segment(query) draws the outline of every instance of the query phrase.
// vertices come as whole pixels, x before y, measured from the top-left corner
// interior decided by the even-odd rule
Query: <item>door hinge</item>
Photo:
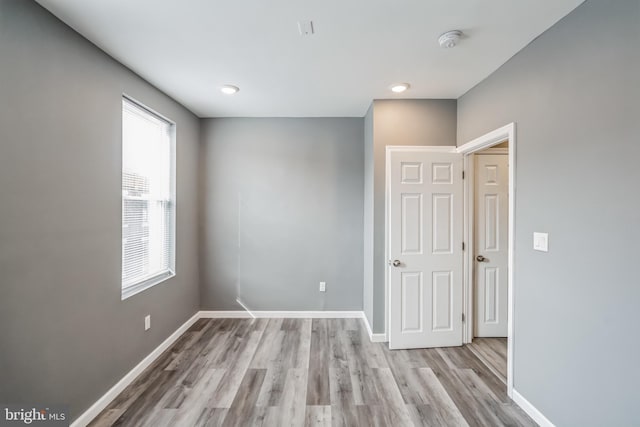
[[[462,171],[462,178],[464,181],[465,177],[465,171]]]
[[[462,321],[464,324],[465,320],[465,315],[466,314],[462,313]]]
[[[466,243],[462,242],[462,251],[465,251],[465,244]]]

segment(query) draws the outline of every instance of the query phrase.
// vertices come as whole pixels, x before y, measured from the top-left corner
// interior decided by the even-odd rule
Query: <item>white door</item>
[[[476,285],[475,290],[475,337],[507,337],[508,282],[508,154],[477,154],[475,158],[475,268]]]
[[[437,347],[462,345],[462,253],[463,209],[462,156],[449,148],[430,151],[416,147],[415,149],[390,149],[388,153],[387,186],[389,279],[389,348],[394,349]]]

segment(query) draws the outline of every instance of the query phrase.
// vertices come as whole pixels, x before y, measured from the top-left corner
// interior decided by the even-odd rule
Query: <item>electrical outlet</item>
[[[326,292],[326,282],[320,282],[320,286],[319,288],[320,292]]]
[[[151,319],[150,315],[146,315],[148,316],[145,316],[145,331],[150,329],[151,325]]]

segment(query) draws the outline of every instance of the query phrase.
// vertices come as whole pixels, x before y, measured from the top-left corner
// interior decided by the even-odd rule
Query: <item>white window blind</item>
[[[174,169],[173,126],[170,122],[123,97],[122,174],[122,295],[123,299],[150,287],[174,275],[175,267],[175,202],[173,194]]]

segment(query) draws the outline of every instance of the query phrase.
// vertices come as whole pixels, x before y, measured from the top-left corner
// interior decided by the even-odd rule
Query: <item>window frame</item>
[[[167,280],[176,276],[176,258],[177,236],[176,222],[177,212],[176,177],[176,123],[162,114],[124,93],[121,98],[121,114],[120,119],[121,133],[120,186],[121,215],[120,219],[121,239],[121,264],[120,277],[121,301],[129,298]],[[122,274],[124,267],[124,195],[122,191],[122,183],[124,168],[124,112],[127,103],[134,107],[167,124],[169,133],[170,179],[169,207],[172,211],[170,223],[170,245],[169,268],[149,277],[136,282],[125,287],[122,278]]]

